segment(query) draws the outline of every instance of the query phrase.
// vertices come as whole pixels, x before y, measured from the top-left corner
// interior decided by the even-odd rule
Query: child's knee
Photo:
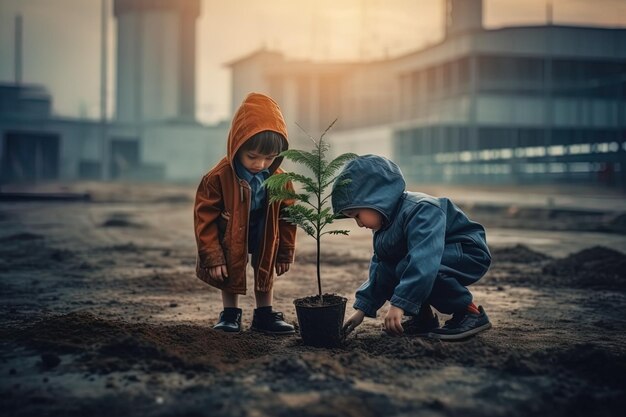
[[[469,246],[463,245],[463,260],[462,258],[463,269],[467,276],[473,278],[473,282],[477,281],[487,273],[491,264],[491,256],[489,252],[477,246]]]

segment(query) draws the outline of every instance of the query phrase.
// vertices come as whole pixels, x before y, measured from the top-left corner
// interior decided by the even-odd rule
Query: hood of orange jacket
[[[234,171],[234,158],[238,151],[244,143],[256,134],[265,131],[272,131],[280,134],[284,139],[284,145],[283,150],[288,149],[287,130],[283,116],[277,103],[271,98],[263,94],[257,93],[250,93],[244,100],[238,109],[233,118],[228,138],[227,151],[227,158]],[[283,157],[277,157],[268,169],[271,174],[275,172],[282,162]]]

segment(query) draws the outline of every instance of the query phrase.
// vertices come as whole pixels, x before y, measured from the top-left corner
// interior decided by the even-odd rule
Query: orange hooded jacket
[[[194,212],[195,233],[198,252],[196,270],[198,278],[217,288],[236,294],[246,294],[246,267],[248,260],[248,227],[251,198],[251,188],[247,182],[236,175],[234,159],[240,147],[255,134],[264,131],[275,131],[287,139],[287,131],[284,119],[276,102],[269,97],[258,93],[251,93],[245,99],[234,116],[228,138],[227,155],[203,177],[197,189]],[[279,219],[280,212],[284,206],[294,202],[284,202],[267,203],[264,233],[258,248],[258,265],[255,265],[255,290],[267,292],[273,287],[274,271],[275,263],[293,263],[295,247],[296,226]],[[212,279],[209,275],[208,268],[226,264],[229,276],[222,281]],[[278,168],[283,158],[278,156],[268,169],[271,174],[284,172]],[[292,185],[288,184],[289,189],[293,189]],[[285,149],[289,146],[286,141]]]

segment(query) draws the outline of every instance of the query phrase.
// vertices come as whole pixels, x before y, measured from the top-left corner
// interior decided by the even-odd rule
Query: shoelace
[[[284,316],[282,312],[272,312],[272,317],[273,315],[274,320],[284,320]]]

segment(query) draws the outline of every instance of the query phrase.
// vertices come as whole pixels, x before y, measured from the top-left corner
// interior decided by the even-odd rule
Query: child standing
[[[479,224],[472,221],[448,199],[434,197],[421,193],[405,191],[405,181],[397,165],[385,158],[373,155],[365,155],[349,162],[339,176],[335,186],[345,179],[351,179],[348,184],[333,189],[332,204],[336,217],[353,217],[359,226],[372,229],[374,254],[370,264],[369,279],[357,290],[354,308],[358,310],[347,320],[344,329],[348,333],[362,323],[364,317],[376,317],[377,310],[389,299],[391,305],[384,321],[384,329],[389,335],[413,334],[448,340],[462,339],[488,329],[491,325],[483,307],[474,305],[472,295],[466,287],[480,279],[487,271],[492,260],[486,242],[485,229]],[[441,328],[431,306],[443,313],[454,315]],[[402,322],[403,315],[412,316],[409,320]]]
[[[196,274],[200,279],[221,290],[222,299],[224,308],[214,329],[229,332],[240,332],[242,311],[238,306],[238,294],[246,294],[246,266],[250,254],[254,275],[256,304],[251,329],[273,334],[294,334],[294,327],[284,321],[283,313],[272,310],[274,270],[278,276],[287,272],[294,258],[296,226],[279,219],[279,214],[286,202],[269,203],[263,181],[273,174],[283,172],[278,168],[283,158],[277,155],[288,148],[286,125],[279,107],[270,97],[252,92],[245,99],[234,116],[228,137],[227,154],[217,165],[202,178],[196,194],[194,217],[195,234],[198,252]]]

